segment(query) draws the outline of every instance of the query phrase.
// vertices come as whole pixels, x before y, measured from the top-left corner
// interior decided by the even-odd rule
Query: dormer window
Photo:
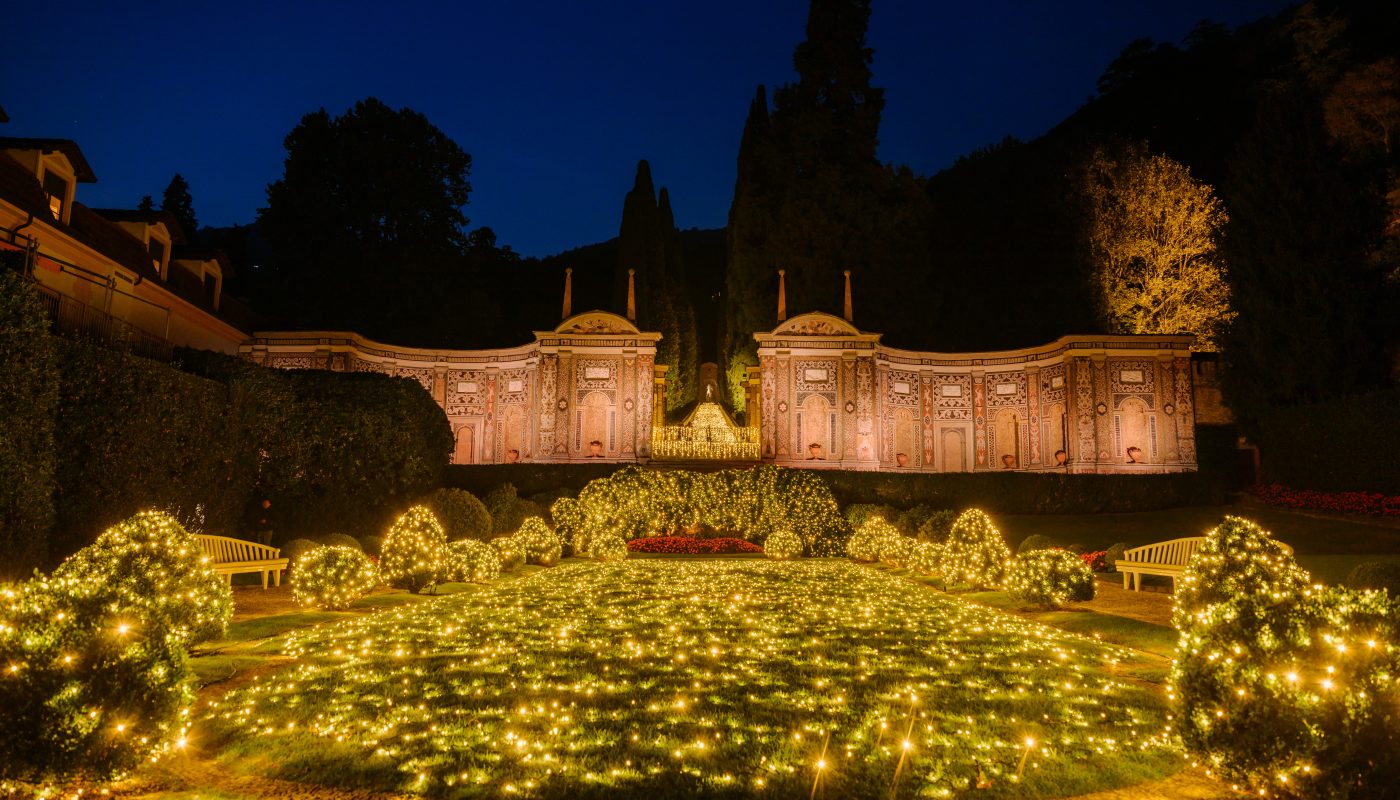
[[[154,237],[150,237],[148,246],[154,269],[158,274],[163,275],[163,267],[165,262],[166,252],[166,246],[164,242]]]
[[[50,210],[56,220],[62,220],[64,216],[64,208],[67,200],[69,184],[67,180],[50,170],[46,170],[43,182],[43,189],[47,197]]]

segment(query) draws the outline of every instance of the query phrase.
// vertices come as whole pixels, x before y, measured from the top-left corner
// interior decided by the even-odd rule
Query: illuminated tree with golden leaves
[[[1187,167],[1163,155],[1149,153],[1144,144],[1134,144],[1115,152],[1099,148],[1089,159],[1083,171],[1081,187],[1088,205],[1087,238],[1104,319],[1115,332],[1138,334],[1195,334],[1197,350],[1215,350],[1219,334],[1234,316],[1230,303],[1230,293],[1218,247],[1228,215],[1210,185],[1193,178]]]

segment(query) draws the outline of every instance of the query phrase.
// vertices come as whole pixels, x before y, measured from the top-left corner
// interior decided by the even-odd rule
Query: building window
[[[47,196],[50,210],[56,220],[62,220],[68,189],[68,182],[61,176],[46,170],[43,182],[43,189]]]
[[[148,246],[153,265],[158,274],[161,272],[164,260],[166,249],[165,243],[155,238],[151,238]]]

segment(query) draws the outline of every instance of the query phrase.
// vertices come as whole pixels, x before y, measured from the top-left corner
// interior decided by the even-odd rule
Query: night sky
[[[157,197],[177,170],[188,178],[202,225],[250,222],[282,167],[282,140],[303,114],[320,107],[337,114],[367,95],[422,112],[473,156],[471,225],[490,225],[503,243],[526,255],[546,255],[615,236],[638,158],[650,158],[657,184],[669,186],[679,227],[723,227],[732,193],[738,140],[754,88],[792,80],[791,51],[803,37],[807,0],[665,2],[284,2],[276,3],[114,3],[20,4],[6,11],[7,40],[0,52],[0,103],[12,118],[0,135],[75,138],[93,166],[100,183],[80,188],[79,200],[95,206],[134,207],[144,193]],[[1140,35],[1178,43],[1203,17],[1235,26],[1287,7],[1282,0],[1194,0],[937,3],[917,0],[875,0],[868,39],[875,52],[875,84],[887,89],[879,157],[930,175],[950,165],[958,155],[1011,134],[1027,140],[1041,134],[1084,102],[1104,68],[1128,42]]]

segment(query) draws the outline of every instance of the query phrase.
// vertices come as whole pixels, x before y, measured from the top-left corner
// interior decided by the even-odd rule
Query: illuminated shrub
[[[955,584],[966,584],[981,588],[994,588],[999,585],[1012,555],[1001,534],[987,515],[978,509],[970,509],[961,513],[953,524],[943,551],[941,571],[947,582]]]
[[[172,517],[159,511],[144,511],[106,530],[90,545],[63,562],[53,573],[53,581],[63,586],[66,593],[86,597],[100,596],[150,635],[158,631],[177,645],[189,646],[222,635],[232,614],[232,594],[226,579],[209,568],[197,540]]]
[[[1093,572],[1079,555],[1060,549],[1038,549],[1020,553],[1014,559],[1007,575],[1005,588],[1018,600],[1045,607],[1059,607],[1069,602],[1081,602],[1093,599],[1095,592]]]
[[[597,539],[592,543],[591,554],[595,559],[605,562],[611,562],[624,560],[628,557],[629,551],[626,542],[619,536],[604,536]]]
[[[1227,515],[1222,523],[1208,533],[1205,541],[1196,550],[1183,576],[1176,582],[1173,624],[1181,628],[1191,615],[1204,613],[1215,604],[1243,598],[1277,601],[1290,597],[1307,588],[1310,580],[1308,574],[1297,565],[1289,550],[1258,525],[1249,520]]]
[[[780,530],[769,536],[764,544],[764,552],[769,558],[780,559],[793,559],[802,557],[803,547],[801,539],[795,534],[788,530]]]
[[[386,581],[397,587],[420,593],[434,586],[442,580],[446,565],[446,535],[432,512],[426,506],[418,505],[412,507],[391,526],[382,544],[381,573]]]
[[[363,547],[359,540],[348,535],[337,533],[333,533],[319,538],[319,543],[324,546],[343,547],[348,547],[363,552]]]
[[[483,583],[498,577],[502,570],[502,558],[497,549],[490,544],[472,539],[457,540],[447,545],[448,557],[447,575],[450,580],[478,583]]]
[[[73,778],[107,780],[168,749],[184,735],[182,712],[193,701],[185,649],[192,644],[222,634],[233,609],[227,581],[207,567],[196,540],[172,518],[160,512],[143,512],[103,532],[94,543],[64,562],[52,575],[0,591],[0,661],[8,670],[0,679],[0,708],[4,708],[4,724],[0,726],[0,780],[39,782]]]
[[[873,518],[878,518],[890,521],[897,519],[900,513],[898,509],[890,505],[870,503],[852,503],[845,508],[844,516],[854,529],[858,529]]]
[[[908,564],[909,568],[920,574],[927,575],[935,575],[940,574],[943,546],[935,542],[921,541],[914,544],[913,551]]]
[[[881,517],[871,517],[857,529],[848,542],[847,555],[853,560],[860,562],[873,562],[879,560],[882,547],[887,539],[898,537],[898,531]]]
[[[290,583],[294,599],[303,606],[332,610],[346,609],[356,600],[372,591],[379,584],[379,571],[372,561],[357,548],[337,545],[329,545],[316,548],[301,555],[295,568],[291,573]]]
[[[1345,583],[1348,587],[1358,590],[1385,590],[1394,598],[1400,599],[1400,564],[1392,562],[1371,561],[1358,564],[1348,574]]]
[[[919,540],[924,541],[940,543],[946,540],[957,515],[955,511],[943,509],[932,511],[921,520],[915,534]]]
[[[289,567],[294,570],[302,555],[322,545],[314,540],[303,538],[295,538],[288,541],[281,546],[279,556],[288,559]]]
[[[1307,798],[1366,798],[1391,796],[1400,774],[1400,727],[1397,723],[1400,689],[1394,677],[1400,670],[1400,604],[1382,592],[1303,588],[1280,595],[1253,593],[1211,604],[1183,621],[1170,681],[1177,730],[1188,750],[1218,774],[1268,796]]]
[[[562,546],[558,538],[539,517],[531,517],[526,519],[512,538],[524,557],[526,562],[548,567],[556,564],[562,553]]]
[[[581,554],[591,551],[585,534],[584,515],[579,503],[574,498],[564,497],[556,500],[550,505],[550,515],[555,525],[555,532],[562,544],[573,554]]]
[[[896,531],[894,535],[882,538],[878,545],[879,560],[889,566],[899,568],[907,567],[913,555],[915,540],[900,534]]]
[[[1017,553],[1025,553],[1038,550],[1049,550],[1057,547],[1056,543],[1050,537],[1038,534],[1034,534],[1025,538],[1021,543],[1017,549]]]
[[[430,493],[422,499],[422,503],[432,510],[450,540],[473,539],[484,543],[492,536],[492,517],[485,504],[473,494],[462,489],[444,488]]]
[[[513,537],[497,537],[489,543],[497,551],[501,564],[502,572],[511,572],[517,569],[525,563],[524,553],[519,544]]]
[[[1116,572],[1116,561],[1124,559],[1124,554],[1129,547],[1126,543],[1115,543],[1108,548],[1105,552],[1104,559],[1104,567],[1106,572]]]

